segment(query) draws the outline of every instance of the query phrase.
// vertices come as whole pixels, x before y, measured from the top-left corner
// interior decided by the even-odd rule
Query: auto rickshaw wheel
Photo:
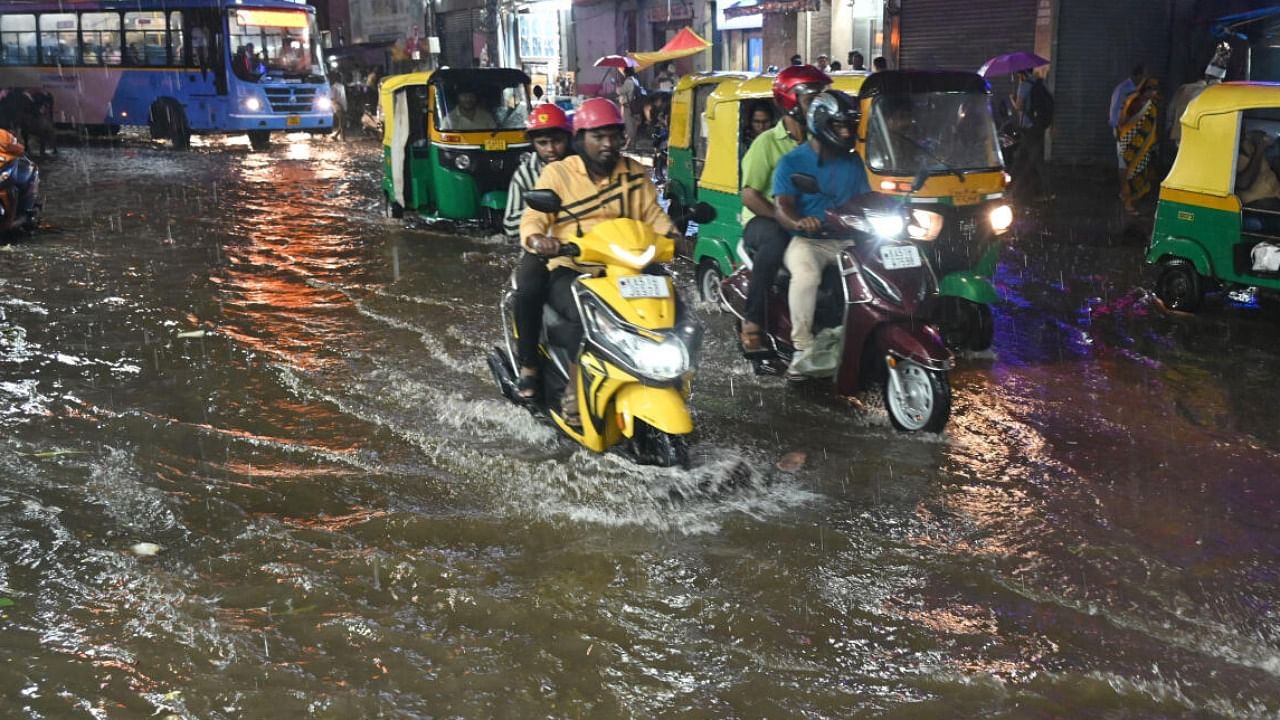
[[[247,133],[250,143],[252,149],[259,152],[268,150],[271,144],[270,137],[270,131],[264,130],[252,130]]]
[[[723,297],[721,286],[724,278],[715,260],[706,259],[698,267],[696,274],[696,280],[700,299],[705,302],[715,303],[718,307],[723,305]]]
[[[384,191],[382,206],[384,219],[400,219],[403,215],[403,207],[396,203],[390,200],[389,196]]]
[[[1171,258],[1162,262],[1162,269],[1157,280],[1156,295],[1168,309],[1186,312],[1196,312],[1204,298],[1203,280],[1192,263],[1182,258]]]

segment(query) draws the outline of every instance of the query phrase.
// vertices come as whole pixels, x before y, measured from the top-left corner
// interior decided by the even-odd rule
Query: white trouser
[[[791,341],[796,350],[808,350],[814,343],[813,327],[816,299],[824,270],[827,266],[836,264],[842,244],[839,240],[817,240],[795,236],[788,245],[784,258],[784,264],[791,275],[788,299],[791,324]]]

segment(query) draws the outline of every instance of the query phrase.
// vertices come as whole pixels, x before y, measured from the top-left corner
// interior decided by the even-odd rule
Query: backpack
[[[1046,129],[1052,125],[1054,113],[1054,99],[1042,80],[1035,80],[1032,85],[1029,97],[1029,108],[1027,114],[1036,129]]]

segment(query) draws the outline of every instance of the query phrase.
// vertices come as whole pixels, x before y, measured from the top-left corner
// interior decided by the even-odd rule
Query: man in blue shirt
[[[854,197],[871,191],[862,162],[854,152],[858,115],[856,101],[838,90],[818,94],[811,102],[807,117],[809,140],[781,158],[774,176],[774,192],[778,221],[784,229],[796,235],[787,249],[783,262],[791,274],[788,303],[792,328],[791,340],[796,352],[790,365],[797,370],[804,368],[803,357],[813,345],[813,323],[816,298],[824,268],[836,261],[842,242],[810,238],[822,230],[822,220],[827,210],[844,204]],[[817,181],[822,193],[804,193],[796,187],[791,178],[796,173],[811,174]]]

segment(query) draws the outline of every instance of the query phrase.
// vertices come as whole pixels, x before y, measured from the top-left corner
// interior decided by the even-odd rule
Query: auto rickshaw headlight
[[[456,156],[454,161],[457,169],[464,171],[471,167],[472,162],[469,154],[461,153]]]
[[[1013,221],[1013,214],[1011,209],[1008,205],[1002,204],[991,209],[988,216],[993,231],[997,233],[1002,233],[1010,228]]]
[[[938,213],[921,209],[913,209],[911,221],[907,228],[908,234],[913,240],[933,241],[939,236],[943,225],[943,217]]]

